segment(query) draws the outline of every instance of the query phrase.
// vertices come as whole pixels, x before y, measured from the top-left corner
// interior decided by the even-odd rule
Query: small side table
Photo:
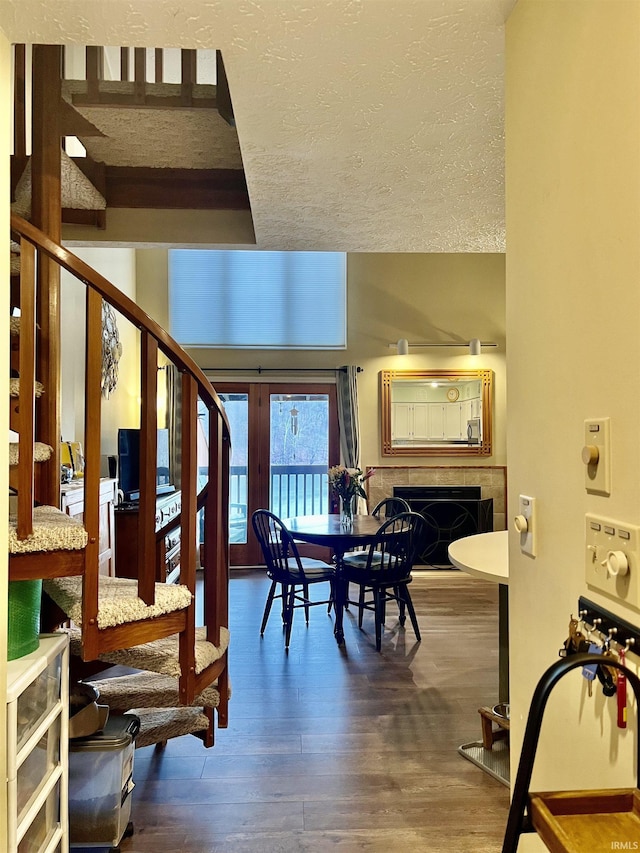
[[[483,707],[478,710],[481,718],[482,738],[482,744],[484,749],[491,750],[495,741],[508,737],[510,726],[510,720],[503,716],[496,714],[492,708],[487,707]],[[494,722],[499,727],[495,731],[493,726]]]

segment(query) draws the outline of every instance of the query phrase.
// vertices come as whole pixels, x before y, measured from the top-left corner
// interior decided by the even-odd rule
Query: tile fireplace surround
[[[506,530],[506,466],[414,466],[410,467],[394,466],[379,466],[367,483],[370,509],[384,498],[393,496],[393,486],[404,486],[473,485],[481,487],[483,499],[493,497],[494,519],[494,530]]]

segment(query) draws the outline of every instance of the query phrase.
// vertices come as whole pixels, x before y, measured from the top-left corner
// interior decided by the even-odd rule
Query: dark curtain
[[[354,364],[337,369],[336,376],[340,447],[342,462],[348,468],[360,468],[358,399],[357,379],[358,369]],[[359,498],[357,512],[365,511],[365,501]]]

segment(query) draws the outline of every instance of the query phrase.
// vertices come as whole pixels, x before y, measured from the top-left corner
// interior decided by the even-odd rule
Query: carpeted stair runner
[[[33,514],[33,534],[22,540],[17,539],[17,520],[15,515],[9,515],[9,554],[16,554],[65,550],[83,550],[86,546],[88,537],[82,523],[56,508],[49,506],[34,507]]]
[[[218,707],[220,700],[219,692],[216,686],[209,686],[197,696],[191,706],[180,706],[177,679],[148,672],[140,672],[127,675],[87,682],[100,693],[100,702],[109,706],[111,713],[134,713],[140,718],[141,728],[136,740],[136,747],[147,746],[185,735],[208,730],[210,721],[205,711]]]
[[[101,576],[99,580],[97,626],[102,629],[148,619],[185,609],[191,604],[192,596],[186,585],[157,583],[155,587],[155,604],[147,605],[137,594],[137,580],[131,579]],[[44,580],[43,589],[73,622],[82,627],[82,596],[83,580],[80,576]]]
[[[100,661],[166,675],[176,679],[180,677],[178,634],[126,649],[105,652],[97,657]],[[229,642],[229,630],[221,627],[221,644],[218,648],[206,640],[206,628],[196,628],[195,671],[198,674],[219,659],[226,652]],[[70,643],[71,654],[81,654],[81,632],[72,629]]]
[[[34,462],[38,463],[48,461],[51,457],[53,450],[50,445],[40,442],[34,442]],[[19,446],[17,442],[9,442],[9,466],[17,466],[19,463]]]

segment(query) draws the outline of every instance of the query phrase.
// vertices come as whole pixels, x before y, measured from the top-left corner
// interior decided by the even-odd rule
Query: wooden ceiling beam
[[[218,209],[249,210],[250,206],[245,177],[243,170],[223,169],[186,169],[106,166],[104,192],[108,207],[158,209]]]

